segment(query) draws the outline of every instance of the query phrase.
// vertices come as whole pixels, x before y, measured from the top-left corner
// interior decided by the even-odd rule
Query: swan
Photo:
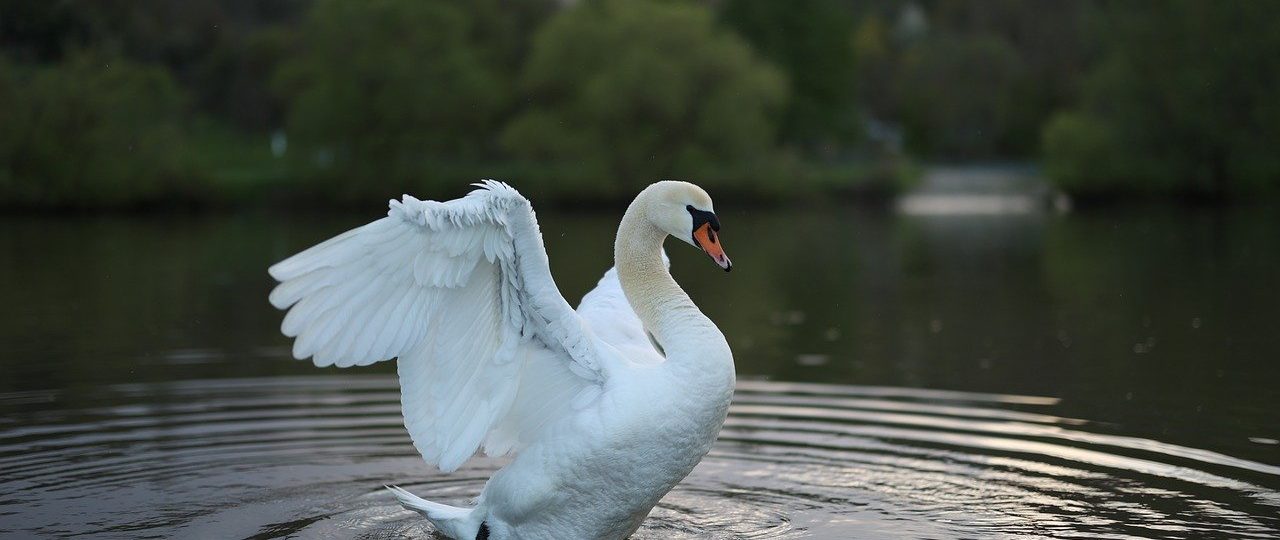
[[[733,268],[718,238],[720,225],[708,193],[692,183],[662,180],[642,190],[623,214],[614,245],[614,265],[574,311],[556,288],[531,202],[506,183],[488,180],[462,198],[444,202],[418,200],[409,195],[391,201],[387,217],[336,236],[268,268],[278,283],[268,298],[276,308],[287,309],[281,332],[294,339],[292,353],[298,359],[312,358],[316,366],[358,367],[397,357],[404,424],[422,458],[446,473],[457,469],[481,448],[489,456],[515,455],[490,478],[470,509],[429,502],[393,485],[387,487],[405,508],[420,513],[445,535],[457,539],[619,539],[632,535],[661,497],[683,479],[708,452],[723,423],[736,380],[732,354],[724,336],[671,277],[662,244],[671,235],[704,251],[725,272]]]

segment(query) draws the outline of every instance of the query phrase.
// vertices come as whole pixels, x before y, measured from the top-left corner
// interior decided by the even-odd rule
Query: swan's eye
[[[716,215],[712,212],[701,210],[696,208],[691,205],[687,205],[686,208],[691,215],[693,222],[692,229],[696,231],[703,224],[710,224],[710,229],[716,231],[720,231],[720,224]]]

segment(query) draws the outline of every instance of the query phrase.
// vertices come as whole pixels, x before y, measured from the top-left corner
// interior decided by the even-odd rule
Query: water
[[[710,456],[655,510],[636,538],[1038,538],[1259,538],[1280,536],[1280,334],[1275,332],[1280,216],[1265,209],[1211,210],[1155,207],[1067,215],[905,216],[860,207],[746,212],[722,204],[723,239],[736,267],[728,276],[690,248],[671,243],[676,276],[727,335],[736,352],[741,384],[724,431]],[[268,263],[378,214],[366,215],[4,218],[0,223],[0,351],[0,537],[365,538],[430,537],[425,523],[394,505],[380,485],[393,482],[432,499],[463,503],[503,461],[479,458],[451,476],[432,471],[418,458],[400,424],[393,366],[324,371],[289,359],[277,314],[266,304]],[[568,299],[578,299],[606,267],[616,215],[541,212],[554,273]]]

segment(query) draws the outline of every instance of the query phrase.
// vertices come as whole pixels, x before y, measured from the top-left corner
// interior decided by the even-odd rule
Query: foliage
[[[166,69],[190,97],[186,105],[201,112],[226,117],[239,124],[241,117],[240,106],[247,106],[248,126],[256,128],[262,124],[259,115],[273,103],[265,89],[264,65],[276,60],[272,50],[265,47],[261,35],[281,34],[311,2],[307,0],[278,0],[266,3],[246,0],[208,0],[50,1],[0,0],[0,42],[15,60],[32,63],[56,63],[79,50],[93,49]]]
[[[26,96],[22,88],[23,78],[17,72],[16,67],[3,56],[0,56],[0,103],[8,104],[0,109],[0,194],[9,191],[9,187],[14,181],[12,177],[14,164],[20,155],[25,130],[32,122],[30,108],[22,106]]]
[[[1045,174],[1054,179],[1060,188],[1075,195],[1090,196],[1100,194],[1112,188],[1114,182],[1118,179],[1137,184],[1136,179],[1151,180],[1140,171],[1133,168],[1135,161],[1122,155],[1121,148],[1117,143],[1117,134],[1109,124],[1091,116],[1074,113],[1059,113],[1046,125],[1043,138],[1043,145],[1045,154],[1059,156],[1070,155],[1075,157],[1069,160],[1058,159],[1045,162]]]
[[[723,7],[721,18],[726,24],[740,33],[760,54],[786,72],[790,85],[790,97],[782,125],[783,136],[788,140],[810,146],[848,145],[860,139],[861,127],[857,112],[854,49],[852,40],[854,24],[853,14],[840,2],[833,0],[800,0],[781,2],[770,0],[729,0]]]
[[[925,4],[884,3],[861,14],[853,35],[858,81],[858,98],[865,115],[877,123],[900,129],[908,151],[935,160],[991,160],[1018,159],[1034,154],[1042,125],[1053,113],[1074,101],[1081,66],[1089,55],[1091,37],[1083,33],[1081,21],[1097,3],[1044,0],[939,0]]]
[[[279,129],[283,123],[286,107],[281,97],[272,92],[270,82],[275,72],[291,51],[296,36],[288,28],[270,27],[249,33],[243,39],[226,42],[211,50],[199,65],[198,76],[202,82],[196,85],[199,89],[200,108],[206,115],[220,119],[225,123],[237,126],[248,132],[246,138],[257,138],[257,134]]]
[[[432,159],[473,159],[483,155],[488,134],[497,129],[498,114],[510,97],[499,70],[485,63],[471,34],[477,20],[463,9],[449,3],[408,0],[373,0],[366,2],[318,0],[301,29],[297,53],[281,65],[276,84],[289,101],[288,128],[291,149],[300,174],[320,179],[322,189],[341,198],[375,193],[379,195],[408,189],[419,180],[432,178]]]
[[[1280,105],[1275,96],[1280,83],[1280,37],[1274,26],[1280,18],[1280,3],[1250,1],[1211,3],[1178,0],[1154,6],[1146,4],[1124,5],[1099,22],[1100,34],[1108,36],[1104,58],[1090,73],[1079,110],[1050,124],[1044,133],[1046,167],[1064,189],[1098,194],[1156,192],[1217,197],[1253,193],[1277,187],[1280,182]],[[1103,155],[1111,160],[1104,164],[1091,161]]]
[[[899,94],[903,102],[902,118],[906,134],[913,148],[927,155],[989,158],[1013,143],[1007,138],[1015,134],[1015,87],[1022,75],[1021,59],[1009,43],[997,37],[964,39],[952,38],[935,39],[906,54]]]
[[[50,2],[0,0],[0,101],[0,204],[111,206],[177,196],[244,202],[283,187],[336,203],[410,190],[450,195],[468,180],[499,175],[546,199],[619,198],[653,177],[684,177],[715,186],[723,195],[770,198],[800,193],[847,194],[902,190],[912,161],[1024,160],[1042,156],[1047,174],[1070,193],[1094,196],[1170,194],[1217,198],[1258,193],[1280,187],[1280,54],[1280,3],[1265,0],[1148,2],[1028,0],[862,0],[585,1],[529,0],[230,0]],[[268,143],[283,126],[288,136],[286,160],[275,158]],[[120,140],[144,145],[121,153]]]
[[[0,203],[21,206],[123,206],[185,196],[198,187],[198,179],[183,161],[182,96],[166,71],[103,55],[85,52],[55,66],[27,69],[0,64],[0,98],[6,103],[0,115]]]
[[[750,166],[768,155],[774,143],[774,114],[785,98],[785,85],[780,73],[756,59],[740,39],[715,27],[712,14],[700,5],[607,1],[578,4],[559,13],[538,32],[521,80],[528,95],[528,107],[504,130],[503,146],[521,159],[571,164],[580,178],[597,182],[594,186],[579,185],[603,195],[629,191],[657,179],[673,177],[698,178],[704,182],[729,181],[731,175],[715,175],[717,166]]]
[[[1017,56],[1021,77],[1014,81],[1011,101],[1005,105],[1010,108],[1010,117],[1025,116],[1009,127],[1018,131],[1011,135],[1004,152],[1027,155],[1034,151],[1034,142],[1040,126],[1054,111],[1074,101],[1077,96],[1080,74],[1086,64],[1092,61],[1095,54],[1093,43],[1097,40],[1086,23],[1091,16],[1106,16],[1097,12],[1108,5],[1095,2],[1063,2],[1056,0],[939,0],[932,15],[935,37],[960,36],[966,39],[982,40],[995,38],[1007,43]]]

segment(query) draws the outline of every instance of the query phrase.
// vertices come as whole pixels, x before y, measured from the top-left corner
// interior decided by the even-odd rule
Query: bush
[[[909,50],[905,56],[898,94],[903,104],[902,119],[909,148],[926,155],[959,158],[991,158],[1018,146],[1018,139],[1035,123],[1019,110],[1018,88],[1026,76],[1026,70],[1018,53],[1009,43],[997,36],[966,37],[956,36],[941,36]]]
[[[863,126],[858,115],[856,68],[852,39],[855,21],[849,3],[838,0],[729,0],[721,4],[720,16],[724,23],[738,32],[765,58],[786,72],[789,83],[790,96],[782,120],[782,135],[785,141],[819,153],[845,150],[859,142]]]
[[[16,206],[123,206],[154,202],[163,198],[188,195],[201,184],[183,160],[182,95],[164,70],[98,54],[80,52],[60,64],[33,69],[0,66],[0,97],[4,102],[0,118],[0,204]]]
[[[749,48],[737,37],[716,27],[708,9],[690,4],[607,1],[582,3],[561,11],[538,32],[521,80],[530,106],[504,130],[502,145],[519,158],[536,162],[561,164],[573,172],[579,191],[606,197],[628,193],[661,178],[694,178],[706,185],[739,181],[744,176],[737,173],[767,160],[774,146],[776,117],[785,99],[785,81],[778,71],[754,58]]]
[[[1113,4],[1099,30],[1107,38],[1102,59],[1089,74],[1078,111],[1059,118],[1042,133],[1049,176],[1066,190],[1091,194],[1136,192],[1218,197],[1246,195],[1280,188],[1280,107],[1274,95],[1280,84],[1280,36],[1275,30],[1275,21],[1280,20],[1280,2],[1201,2],[1178,0],[1161,3],[1156,10],[1145,4]]]
[[[476,21],[467,10],[453,3],[410,0],[373,0],[367,1],[319,0],[300,29],[297,54],[281,65],[274,84],[290,101],[287,124],[292,161],[300,175],[317,181],[326,196],[342,199],[394,193],[423,188],[433,180],[451,185],[458,179],[440,180],[438,173],[445,164],[475,160],[484,155],[490,133],[496,129],[498,117],[510,96],[500,72],[484,59],[482,46],[472,37]]]
[[[1043,136],[1043,144],[1046,157],[1044,164],[1045,173],[1062,190],[1080,195],[1086,195],[1109,189],[1118,177],[1129,176],[1118,170],[1123,160],[1117,158],[1118,148],[1113,128],[1096,118],[1076,113],[1060,113],[1052,118],[1046,125]]]

